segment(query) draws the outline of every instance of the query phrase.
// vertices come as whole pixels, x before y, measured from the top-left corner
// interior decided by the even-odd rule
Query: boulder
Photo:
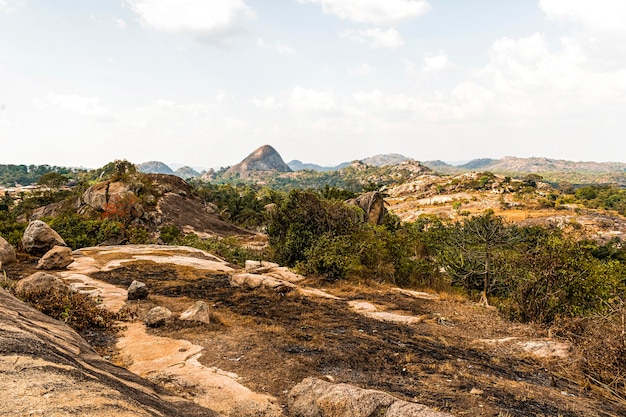
[[[39,261],[36,268],[41,269],[47,270],[64,269],[73,262],[72,253],[71,249],[67,247],[63,246],[55,246],[42,257]]]
[[[7,242],[4,238],[0,237],[0,264],[8,264],[16,261],[16,255],[15,250],[12,245]]]
[[[190,307],[180,315],[180,320],[193,321],[209,324],[211,323],[211,313],[210,306],[206,302],[202,301],[198,301]]]
[[[452,417],[450,414],[439,412],[420,404],[403,401],[381,391],[364,389],[347,384],[335,384],[315,378],[306,378],[289,392],[287,401],[289,416],[300,417]]]
[[[94,185],[85,191],[82,196],[82,201],[89,206],[98,210],[103,210],[106,204],[113,198],[121,198],[128,194],[132,193],[130,189],[126,184],[119,182],[112,182],[106,181]]]
[[[43,272],[37,272],[25,278],[24,278],[17,282],[15,289],[16,294],[23,296],[32,297],[42,293],[55,290],[63,294],[69,293],[70,291],[69,287],[60,279],[53,275]]]
[[[365,220],[370,223],[375,224],[381,224],[387,211],[384,199],[381,193],[377,192],[369,192],[363,194],[356,198],[347,201],[348,204],[356,205],[365,211]]]
[[[58,233],[51,228],[44,222],[39,220],[30,222],[25,231],[21,241],[24,251],[30,254],[37,255],[42,255],[44,254],[56,246],[67,246],[65,242]]]
[[[159,306],[155,307],[148,311],[143,321],[146,326],[151,327],[158,327],[164,325],[172,316],[172,312],[168,309],[164,307]]]
[[[148,289],[145,283],[134,280],[130,285],[127,290],[127,300],[139,300],[144,299],[148,297],[149,293]]]

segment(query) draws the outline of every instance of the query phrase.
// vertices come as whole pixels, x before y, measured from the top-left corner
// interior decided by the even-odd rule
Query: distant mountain
[[[514,157],[506,157],[493,161],[484,167],[494,171],[527,172],[531,173],[540,172],[569,172],[592,173],[626,173],[626,163],[608,162],[573,161],[553,159],[541,157],[522,158]]]
[[[403,162],[412,159],[399,154],[394,153],[390,154],[382,154],[358,160],[368,166],[375,166],[379,167],[384,166],[401,164]],[[344,162],[336,166],[329,167],[327,166],[322,166],[311,163],[304,163],[298,160],[294,160],[287,163],[293,171],[310,170],[321,172],[337,171],[350,166],[353,162]]]
[[[315,164],[309,163],[304,163],[298,160],[294,160],[287,163],[288,166],[294,171],[308,170],[312,170],[320,172],[326,172],[339,170],[346,167],[350,165],[350,163],[346,162],[333,167],[323,166]]]
[[[173,174],[184,179],[195,178],[200,176],[201,175],[199,172],[192,168],[188,166],[184,166],[179,168]]]
[[[400,164],[405,161],[411,160],[411,158],[395,153],[389,154],[381,154],[366,158],[360,160],[368,166],[375,166],[379,167],[391,165],[396,165]]]
[[[162,162],[158,161],[148,161],[137,165],[138,172],[147,173],[172,174],[174,174],[173,170],[169,166]]]
[[[256,150],[245,158],[244,160],[228,169],[225,174],[228,175],[238,174],[242,178],[248,178],[251,173],[259,171],[292,172],[292,170],[283,160],[279,153],[272,147],[268,145],[264,145]]]
[[[484,168],[489,166],[498,161],[490,158],[481,158],[479,159],[475,159],[467,163],[460,165],[456,166],[459,168],[469,170],[481,170]]]

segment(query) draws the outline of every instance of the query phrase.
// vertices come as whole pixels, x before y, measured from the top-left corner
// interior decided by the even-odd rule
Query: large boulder
[[[15,293],[21,296],[28,297],[35,297],[39,294],[46,293],[52,291],[57,291],[63,294],[66,294],[70,292],[69,287],[60,279],[53,275],[43,272],[37,272],[29,276],[18,281],[15,287]]]
[[[7,242],[4,238],[0,237],[0,264],[8,264],[16,261],[16,255],[15,250],[12,245]]]
[[[70,248],[63,246],[56,246],[46,253],[39,261],[37,265],[37,269],[52,270],[64,269],[73,262],[72,252]]]
[[[89,206],[98,210],[103,210],[109,201],[114,198],[121,198],[132,193],[130,189],[126,184],[119,182],[112,182],[106,181],[94,185],[88,188],[82,195],[82,201]]]
[[[333,384],[316,378],[306,378],[288,393],[288,410],[290,416],[299,417],[452,417],[450,414],[439,412],[421,404],[406,402],[381,391],[372,390],[359,388],[348,384]]]
[[[42,255],[44,254],[56,246],[67,246],[65,242],[59,234],[42,221],[38,220],[30,222],[25,231],[21,241],[23,250],[29,254],[38,255]]]
[[[375,224],[381,224],[387,211],[384,199],[381,193],[373,191],[375,192],[371,192],[365,193],[354,199],[348,200],[346,203],[356,205],[365,211],[365,220],[370,223]]]

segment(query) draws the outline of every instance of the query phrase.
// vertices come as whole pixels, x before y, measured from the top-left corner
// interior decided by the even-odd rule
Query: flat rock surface
[[[4,290],[0,289],[0,379],[2,397],[0,404],[0,416],[64,416],[68,415],[93,416],[178,416],[182,415],[197,416],[218,416],[215,412],[197,405],[157,388],[153,384],[122,368],[115,366],[101,358],[80,336],[67,326],[40,313],[21,302]]]

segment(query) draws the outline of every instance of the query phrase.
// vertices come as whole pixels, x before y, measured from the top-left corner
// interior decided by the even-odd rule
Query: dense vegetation
[[[77,179],[80,174],[88,171],[84,169],[69,168],[45,165],[24,165],[0,164],[0,185],[10,187],[16,186],[18,184],[24,186],[34,184],[44,175],[52,172],[63,175],[69,179]]]

